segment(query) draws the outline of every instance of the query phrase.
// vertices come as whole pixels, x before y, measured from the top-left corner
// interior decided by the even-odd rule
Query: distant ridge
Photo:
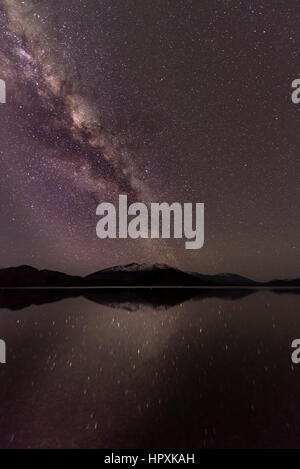
[[[261,287],[263,286],[272,288],[281,287],[300,287],[300,279],[286,280],[275,280],[265,283],[260,283],[239,275],[229,273],[213,275],[207,275],[196,273],[185,272],[164,264],[152,264],[154,265],[132,263],[124,266],[116,266],[95,272],[85,277],[73,276],[64,273],[48,270],[39,270],[33,267],[26,265],[4,269],[0,269],[0,287],[83,287],[104,287],[111,286],[128,287],[132,286],[147,287],[168,287],[172,286],[185,287],[254,287]]]
[[[56,286],[76,286],[82,283],[81,277],[72,276],[59,272],[47,270],[39,270],[33,267],[25,265],[4,269],[0,269],[0,286],[5,287],[22,287],[43,286],[47,286],[51,287]]]

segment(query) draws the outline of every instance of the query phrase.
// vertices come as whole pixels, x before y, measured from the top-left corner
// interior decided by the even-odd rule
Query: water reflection
[[[109,297],[98,299],[94,292],[85,293],[92,302],[81,296],[18,310],[20,297],[14,305],[0,310],[0,336],[7,343],[7,364],[0,366],[0,396],[1,402],[0,425],[0,447],[5,448],[35,447],[132,448],[293,447],[298,446],[300,419],[298,415],[300,383],[300,367],[291,364],[291,341],[300,335],[299,296],[292,294],[279,295],[266,291],[250,294],[239,299],[203,297],[173,305],[169,302],[166,309],[158,298],[139,298],[136,304],[127,297],[118,302],[112,290]],[[47,302],[54,292],[48,292]],[[3,296],[1,306],[5,307]]]
[[[137,288],[54,288],[50,289],[40,288],[30,288],[0,289],[0,309],[5,308],[13,310],[20,310],[32,305],[40,305],[57,302],[69,298],[78,298],[82,297],[99,304],[115,308],[121,308],[131,310],[136,310],[144,307],[161,308],[166,309],[190,300],[202,300],[208,298],[221,298],[233,300],[243,298],[255,292],[257,290],[242,288],[238,289],[226,288]]]

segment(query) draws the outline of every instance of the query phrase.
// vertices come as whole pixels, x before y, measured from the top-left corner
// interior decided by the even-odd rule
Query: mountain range
[[[162,264],[156,264],[150,265],[134,263],[122,266],[117,266],[99,271],[83,277],[79,276],[74,276],[59,272],[48,270],[39,270],[30,266],[23,266],[0,269],[0,287],[5,288],[20,287],[18,288],[39,287],[49,288],[54,287],[73,288],[102,287],[189,287],[215,287],[219,288],[228,287],[249,287],[253,288],[266,287],[274,288],[279,287],[295,288],[300,287],[300,279],[284,280],[273,280],[269,282],[261,283],[239,275],[229,273],[227,274],[206,275],[198,273],[187,272]]]

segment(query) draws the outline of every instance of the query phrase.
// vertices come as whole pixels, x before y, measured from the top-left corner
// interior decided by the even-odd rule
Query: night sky
[[[38,1],[0,0],[0,77],[7,83],[7,104],[0,106],[0,198],[0,267],[24,264],[82,274],[117,264],[160,262],[203,273],[234,272],[260,279],[300,276],[300,130],[300,107],[291,102],[291,82],[300,76],[300,0],[233,1],[217,0],[66,0]],[[131,201],[205,203],[205,247],[197,251],[185,250],[184,241],[101,240],[96,237],[96,206],[103,201],[116,201],[119,194],[128,194]]]

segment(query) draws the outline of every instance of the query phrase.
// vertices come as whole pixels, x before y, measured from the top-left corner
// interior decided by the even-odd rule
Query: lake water
[[[291,363],[291,342],[300,336],[300,295],[290,293],[280,294],[259,290],[239,299],[206,297],[190,300],[173,306],[151,305],[144,302],[125,301],[107,306],[82,297],[67,298],[60,301],[37,306],[32,305],[20,310],[0,309],[0,338],[5,340],[7,347],[7,364],[0,366],[0,448],[169,448],[178,449],[270,447],[300,447],[300,367]]]

